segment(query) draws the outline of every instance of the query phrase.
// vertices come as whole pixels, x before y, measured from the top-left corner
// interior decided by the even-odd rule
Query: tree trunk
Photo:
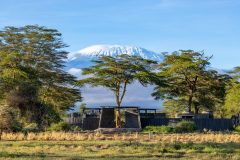
[[[196,105],[194,108],[195,110],[195,114],[198,114],[199,113],[199,109]]]
[[[192,103],[193,95],[191,95],[189,96],[188,105],[188,112],[190,113],[192,110]]]
[[[117,107],[115,112],[116,122],[116,128],[121,128],[122,127],[121,124],[121,118],[120,107]]]
[[[117,108],[115,110],[115,116],[116,128],[121,128],[121,117],[120,108],[121,104],[119,100],[119,96],[117,98]],[[118,95],[120,94],[116,94]]]
[[[194,94],[196,91],[196,86],[198,78],[198,76],[196,76],[192,84],[190,84],[190,89],[191,91],[188,102],[188,111],[191,112],[192,112],[192,103],[194,95]]]
[[[121,104],[120,99],[120,86],[118,86],[116,89],[115,95],[116,97],[117,108],[115,110],[115,122],[116,128],[121,128],[121,119],[120,108]],[[116,83],[119,85],[120,85],[121,84]]]
[[[123,98],[126,92],[127,81],[126,79],[123,83],[124,87],[123,85],[122,95],[120,97],[120,84],[119,82],[119,87],[116,88],[116,92],[115,93],[116,97],[117,107],[115,111],[115,118],[116,124],[116,128],[120,128],[122,127],[121,122],[121,114],[120,109]]]

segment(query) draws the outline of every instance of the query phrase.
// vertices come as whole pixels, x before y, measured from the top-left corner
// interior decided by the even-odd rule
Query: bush
[[[21,123],[16,120],[13,120],[11,126],[11,131],[14,132],[18,132],[22,131],[23,128]]]
[[[240,125],[239,125],[235,127],[234,130],[239,133],[240,133]]]
[[[180,122],[179,122],[173,126],[164,126],[166,125],[160,126],[148,126],[143,129],[143,132],[147,132],[160,133],[185,133],[194,132],[197,128],[196,124],[194,122],[190,121],[182,121]],[[240,131],[240,126],[239,128],[239,133]]]
[[[25,132],[38,132],[39,130],[39,129],[36,123],[30,123],[28,124],[24,127],[23,127],[22,131]]]
[[[82,131],[82,129],[78,126],[71,126],[70,129],[71,131],[76,132]]]
[[[178,123],[173,127],[173,132],[178,133],[183,133],[194,132],[197,128],[196,124],[194,122],[190,121],[182,121]]]
[[[49,131],[70,131],[71,129],[70,125],[66,124],[65,122],[61,121],[61,122],[53,124],[46,130]]]
[[[15,132],[16,131],[21,131],[21,124],[16,120],[16,116],[14,111],[15,110],[5,105],[1,105],[3,106],[0,106],[0,132],[5,131],[11,131]]]
[[[160,133],[171,133],[172,129],[171,127],[167,126],[163,126],[165,125],[161,126],[148,126],[143,129],[143,132],[147,132]]]

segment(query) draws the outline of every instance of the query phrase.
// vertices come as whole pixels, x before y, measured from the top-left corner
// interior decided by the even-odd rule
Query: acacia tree
[[[151,60],[147,60],[140,57],[123,54],[117,57],[105,56],[100,57],[98,60],[94,60],[95,65],[88,68],[83,68],[83,75],[90,75],[91,77],[81,80],[77,83],[80,85],[85,84],[89,84],[94,87],[98,86],[102,86],[107,88],[114,92],[116,100],[117,107],[115,112],[116,116],[116,128],[121,128],[121,121],[120,108],[124,97],[127,90],[127,85],[132,83],[134,81],[138,81],[144,86],[156,79],[156,75],[151,71],[154,64],[158,63]]]
[[[240,114],[240,85],[239,81],[240,77],[240,67],[236,67],[231,71],[230,70],[229,75],[231,75],[233,79],[232,80],[230,84],[228,85],[227,92],[226,96],[225,101],[224,109],[226,113],[226,116],[230,117],[237,114]]]
[[[194,107],[195,113],[198,113],[200,108],[206,108],[211,109],[215,104],[218,94],[219,96],[218,90],[216,86],[220,84],[218,80],[220,80],[217,72],[211,70],[207,70],[211,57],[206,57],[203,52],[195,52],[191,50],[182,50],[179,52],[175,52],[169,55],[167,53],[163,62],[159,66],[160,71],[158,74],[165,79],[166,85],[162,86],[162,85],[156,87],[152,95],[157,99],[164,99],[166,104],[178,103],[178,107],[187,107],[188,111],[192,113]],[[212,90],[216,87],[215,91]]]
[[[55,120],[58,115],[72,107],[75,103],[81,99],[80,93],[78,89],[72,87],[75,82],[75,77],[74,77],[63,70],[64,66],[64,59],[66,59],[68,53],[63,49],[68,46],[62,42],[61,34],[57,30],[35,25],[30,25],[18,28],[14,27],[6,27],[0,31],[0,92],[1,96],[0,100],[5,102],[10,107],[18,108],[23,117],[28,117],[28,120],[37,122],[40,126],[45,125]]]
[[[195,113],[198,113],[200,109],[205,110],[213,111],[215,116],[223,118],[225,114],[223,106],[224,106],[226,94],[227,94],[227,87],[231,81],[231,77],[226,74],[219,74],[217,71],[213,70],[207,70],[204,75],[203,74],[204,78],[197,86],[197,91],[194,98],[193,103]]]

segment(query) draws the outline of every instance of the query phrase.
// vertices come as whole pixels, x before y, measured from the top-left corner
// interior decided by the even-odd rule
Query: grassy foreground
[[[128,160],[139,159],[149,159],[153,160],[158,159],[177,159],[175,158],[184,159],[213,159],[211,160],[220,159],[240,159],[240,144],[232,143],[223,144],[215,143],[205,143],[201,144],[187,143],[166,143],[138,142],[134,142],[106,141],[88,141],[84,142],[58,141],[19,141],[17,142],[11,141],[0,142],[0,155],[1,159],[68,159],[124,159]]]
[[[240,160],[240,143],[231,142],[227,143],[212,143],[214,142],[207,143],[179,142],[175,142],[147,141],[130,141],[108,140],[100,140],[96,141],[92,140],[87,140],[85,141],[0,141],[0,159],[68,159],[74,160],[81,159],[100,159],[104,160],[111,159],[117,160],[120,159],[128,160],[141,159],[151,160],[164,159],[190,159],[192,160],[203,159],[210,160],[227,159]]]

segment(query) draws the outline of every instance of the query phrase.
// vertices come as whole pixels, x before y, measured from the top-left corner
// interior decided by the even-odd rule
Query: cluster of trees
[[[170,113],[174,113],[186,110],[197,113],[208,110],[213,112],[220,117],[230,116],[240,112],[240,85],[239,81],[240,75],[240,66],[227,74],[221,74],[210,67],[210,57],[205,56],[203,52],[195,52],[191,50],[182,50],[169,54],[165,54],[163,62],[161,63],[135,56],[123,55],[115,57],[103,56],[94,61],[95,65],[83,69],[83,74],[89,75],[87,79],[78,80],[73,76],[64,71],[64,63],[68,53],[63,49],[68,46],[62,41],[61,34],[57,30],[35,25],[20,27],[6,27],[0,31],[0,130],[4,129],[8,129],[14,126],[22,127],[30,123],[35,123],[39,129],[44,129],[52,124],[61,120],[61,116],[68,110],[74,107],[75,103],[81,101],[80,87],[85,84],[89,84],[94,87],[102,86],[107,88],[114,92],[117,106],[116,111],[116,127],[121,127],[121,115],[120,108],[129,84],[137,81],[144,86],[151,84],[156,86],[151,96],[163,100],[164,109]]]
[[[102,86],[110,89],[115,94],[117,107],[116,112],[116,127],[121,127],[121,117],[119,109],[127,89],[127,85],[132,83],[134,81],[138,81],[144,86],[150,84],[154,84],[155,88],[152,95],[156,99],[162,99],[165,111],[172,115],[184,111],[192,112],[197,114],[203,111],[212,111],[218,117],[232,116],[240,111],[240,97],[238,93],[240,93],[240,85],[238,81],[240,77],[240,68],[236,68],[232,73],[221,74],[210,67],[210,60],[212,57],[205,56],[204,52],[196,52],[192,50],[180,50],[180,51],[164,55],[164,59],[162,63],[157,63],[156,61],[148,60],[135,56],[123,55],[116,57],[103,56],[94,61],[96,65],[83,69],[83,74],[91,76],[78,82],[79,85],[85,84],[89,84],[93,86]]]
[[[26,26],[17,28],[15,27],[6,27],[0,31],[0,108],[0,116],[0,129],[6,129],[18,125],[17,127],[22,127],[31,123],[35,123],[39,129],[44,129],[52,123],[58,122],[61,118],[61,115],[67,110],[74,106],[76,102],[81,100],[80,92],[78,88],[74,88],[76,81],[75,77],[64,71],[64,61],[67,57],[68,52],[63,49],[68,46],[63,43],[61,35],[57,30],[35,25],[31,26]],[[15,120],[17,123],[11,124]]]
[[[165,109],[169,111],[174,113],[185,110],[189,112],[199,113],[199,111],[216,111],[220,112],[221,117],[222,112],[220,107],[224,105],[224,102],[226,94],[226,88],[230,82],[231,78],[228,74],[220,74],[209,66],[211,57],[205,56],[203,52],[195,52],[191,50],[181,50],[183,51],[175,52],[169,55],[165,55],[165,59],[163,63],[159,64],[159,71],[157,74],[162,77],[165,81],[165,86],[156,86],[154,91],[152,95],[157,99],[161,99],[165,101],[164,102]]]

